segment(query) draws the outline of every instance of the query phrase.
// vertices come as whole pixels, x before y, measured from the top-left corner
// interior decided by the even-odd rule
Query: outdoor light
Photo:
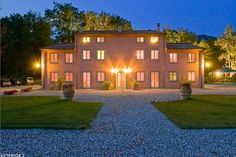
[[[126,73],[128,73],[132,72],[132,69],[131,68],[125,68],[122,70]]]
[[[215,73],[217,77],[220,77],[221,76],[221,72],[217,72]]]
[[[208,62],[207,61],[206,66],[207,68],[211,66],[212,65]]]
[[[117,73],[118,71],[118,69],[116,68],[111,68],[110,72],[111,70],[111,73]]]
[[[39,69],[37,68],[40,68],[40,63],[36,62],[38,63],[35,63],[34,67],[35,65],[35,68]]]

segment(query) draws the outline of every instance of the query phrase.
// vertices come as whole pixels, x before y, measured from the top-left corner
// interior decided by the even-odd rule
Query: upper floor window
[[[51,72],[50,75],[50,81],[52,82],[56,82],[58,78],[58,72]]]
[[[188,62],[191,63],[196,62],[196,54],[194,53],[188,53]]]
[[[50,63],[58,63],[58,53],[50,53]]]
[[[158,37],[151,37],[151,43],[157,43],[158,41]]]
[[[171,53],[169,54],[170,62],[171,63],[177,63],[177,53]]]
[[[90,37],[83,37],[83,43],[90,43]]]
[[[73,80],[73,72],[65,72],[65,81],[68,82],[72,82]]]
[[[97,37],[97,42],[100,43],[104,43],[105,42],[105,38],[103,37]]]
[[[97,50],[97,60],[104,60],[105,58],[105,51],[103,50]]]
[[[169,80],[172,81],[177,81],[177,72],[169,72]]]
[[[143,72],[137,72],[137,81],[144,81],[145,75],[145,73]]]
[[[90,53],[90,50],[83,50],[82,59],[85,60],[90,60],[90,55],[91,57]]]
[[[154,60],[158,60],[159,58],[159,51],[157,50],[151,50],[151,59]]]
[[[143,43],[144,41],[144,37],[137,37],[136,41],[139,43]]]
[[[137,59],[139,60],[143,60],[144,58],[144,50],[137,50],[136,55]]]
[[[188,80],[191,81],[195,81],[196,80],[196,76],[195,72],[188,72]]]
[[[73,53],[65,53],[65,63],[73,63]]]
[[[103,72],[97,72],[97,81],[100,82],[105,80],[105,73]]]

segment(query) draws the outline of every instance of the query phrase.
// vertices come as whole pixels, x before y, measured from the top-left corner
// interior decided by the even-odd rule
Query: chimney
[[[118,25],[117,30],[118,32],[122,32],[122,25]]]
[[[160,23],[157,23],[157,32],[160,32]]]

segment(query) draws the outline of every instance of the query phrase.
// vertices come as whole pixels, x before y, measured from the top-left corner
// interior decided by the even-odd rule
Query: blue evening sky
[[[157,22],[161,22],[161,26],[168,26],[173,29],[182,28],[186,28],[190,31],[194,32],[198,34],[205,34],[214,36],[219,37],[225,28],[229,24],[233,24],[234,27],[236,27],[236,0],[66,0],[54,0],[54,1],[62,3],[72,3],[76,7],[84,11],[92,11],[99,12],[103,11],[119,15],[131,21],[135,29],[155,29]],[[29,10],[41,12],[43,15],[46,8],[52,9],[53,5],[53,0],[4,0],[0,0],[1,6],[1,17],[9,15],[13,13],[20,13],[22,14],[28,12]]]

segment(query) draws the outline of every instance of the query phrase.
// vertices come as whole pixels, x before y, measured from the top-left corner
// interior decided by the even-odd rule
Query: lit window
[[[51,72],[50,75],[50,81],[52,82],[56,82],[58,78],[58,72]]]
[[[136,56],[138,60],[143,60],[144,58],[144,50],[137,50]]]
[[[196,62],[196,58],[195,53],[188,53],[188,61],[189,63]]]
[[[169,80],[172,81],[177,81],[177,72],[170,72],[169,75]]]
[[[158,60],[159,56],[159,54],[158,50],[151,50],[151,59],[154,60]]]
[[[90,43],[90,37],[83,37],[83,43]]]
[[[90,60],[90,50],[83,50],[83,55],[82,53],[83,57],[82,55],[83,60]]]
[[[90,88],[91,86],[91,73],[89,72],[83,72],[83,88]]]
[[[73,80],[73,72],[65,72],[65,81],[68,82],[72,82]]]
[[[170,63],[177,63],[177,53],[170,53],[169,55],[170,59]]]
[[[188,80],[191,81],[195,81],[196,78],[195,73],[196,72],[188,72]]]
[[[151,72],[151,87],[154,88],[158,88],[159,86],[159,73],[157,72]]]
[[[151,43],[157,43],[158,41],[158,37],[151,37]]]
[[[143,43],[144,41],[144,37],[137,37],[136,41],[139,43]]]
[[[65,56],[65,62],[68,63],[73,63],[73,53],[66,53]]]
[[[97,72],[97,81],[100,82],[105,80],[105,73],[103,72]]]
[[[58,63],[58,53],[51,53],[50,56],[50,63]]]
[[[143,72],[137,72],[137,81],[144,81],[145,73]]]
[[[105,51],[103,50],[97,50],[97,60],[104,60],[105,58]]]
[[[97,37],[97,42],[100,43],[104,43],[105,42],[105,38],[103,37]]]

